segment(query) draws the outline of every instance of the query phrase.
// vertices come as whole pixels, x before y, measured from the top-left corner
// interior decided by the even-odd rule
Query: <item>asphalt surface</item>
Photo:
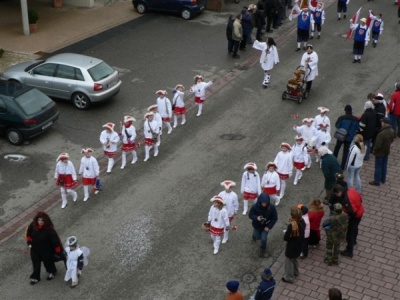
[[[4,243],[0,249],[0,292],[7,299],[41,299],[45,298],[126,299],[222,299],[226,280],[233,278],[240,279],[246,297],[253,292],[261,269],[272,264],[283,250],[282,231],[286,226],[289,207],[298,202],[307,202],[322,191],[323,181],[315,162],[296,188],[289,183],[287,193],[278,208],[279,220],[269,237],[268,258],[257,258],[257,246],[252,243],[250,219],[239,214],[234,222],[239,226],[217,256],[212,254],[211,238],[199,228],[207,216],[211,197],[221,191],[219,182],[228,178],[240,183],[243,164],[255,160],[262,174],[263,165],[274,158],[282,141],[293,142],[294,133],[292,126],[303,118],[316,116],[318,106],[329,106],[331,122],[343,113],[344,104],[352,104],[356,115],[361,114],[367,92],[379,90],[387,94],[396,80],[399,63],[386,57],[399,57],[397,17],[389,13],[394,7],[372,2],[370,7],[382,11],[385,17],[385,31],[376,49],[367,48],[361,64],[352,65],[352,41],[345,42],[342,36],[347,30],[348,21],[336,22],[334,4],[327,9],[327,19],[322,38],[313,42],[320,59],[320,74],[314,83],[310,98],[300,105],[293,101],[282,102],[281,95],[294,69],[298,66],[302,53],[293,52],[296,47],[292,26],[288,22],[273,35],[279,42],[278,46],[281,63],[274,68],[270,89],[261,89],[262,71],[256,62],[259,54],[248,47],[241,60],[232,60],[226,52],[225,25],[228,13],[219,14],[208,12],[188,22],[169,16],[150,14],[66,48],[62,52],[70,51],[100,57],[121,71],[123,83],[122,91],[111,101],[95,106],[89,111],[78,111],[71,104],[57,101],[62,112],[59,122],[46,134],[34,139],[30,145],[15,147],[3,144],[1,154],[17,153],[27,155],[29,160],[18,164],[1,160],[2,179],[1,219],[2,225],[37,201],[53,188],[53,170],[56,158],[60,152],[69,151],[76,168],[80,158],[80,149],[85,146],[95,147],[97,157],[101,155],[98,139],[102,124],[110,121],[116,123],[126,114],[131,114],[138,120],[136,128],[141,128],[146,107],[155,102],[157,89],[171,90],[178,82],[190,87],[194,75],[200,73],[208,80],[221,81],[224,77],[228,83],[221,89],[215,90],[205,105],[204,114],[196,119],[194,110],[188,113],[188,123],[163,137],[159,156],[143,163],[143,148],[139,152],[139,162],[122,170],[116,165],[111,175],[103,175],[104,191],[87,202],[70,202],[65,211],[56,206],[50,214],[62,239],[72,234],[78,236],[81,244],[91,248],[90,262],[77,289],[72,291],[62,283],[63,269],[53,282],[42,281],[33,288],[27,283],[31,268],[30,258],[22,253],[25,249],[22,232]],[[225,134],[242,135],[242,140],[225,140],[220,137]],[[230,81],[228,75],[239,71],[241,75]],[[351,3],[352,11],[362,4],[360,0]]]

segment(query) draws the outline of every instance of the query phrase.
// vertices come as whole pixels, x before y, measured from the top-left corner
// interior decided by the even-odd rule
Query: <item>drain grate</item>
[[[250,273],[248,273],[244,275],[242,280],[244,283],[248,283],[249,284],[255,281],[256,278],[254,274]]]
[[[224,134],[220,136],[221,139],[228,140],[241,140],[245,138],[245,136],[240,134]]]

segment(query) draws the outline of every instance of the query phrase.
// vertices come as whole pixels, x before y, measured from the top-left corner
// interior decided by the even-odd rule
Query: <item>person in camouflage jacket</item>
[[[330,266],[334,264],[337,265],[339,264],[339,260],[340,246],[346,239],[346,235],[348,224],[348,219],[347,215],[343,213],[342,205],[339,203],[335,203],[332,210],[333,214],[324,220],[322,226],[326,233],[326,252],[324,262]]]

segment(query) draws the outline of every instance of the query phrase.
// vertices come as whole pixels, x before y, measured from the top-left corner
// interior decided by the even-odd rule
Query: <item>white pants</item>
[[[122,160],[122,166],[125,166],[126,164],[127,156],[127,152],[125,152],[123,151],[121,156]],[[132,152],[132,163],[133,163],[137,160],[137,156],[136,151],[132,151],[131,154]]]
[[[114,158],[108,158],[108,160],[107,173],[110,173],[114,165]]]
[[[60,187],[61,197],[62,201],[62,205],[66,205],[68,203],[67,198],[67,194],[71,195],[74,199],[77,197],[77,193],[73,190],[71,189],[67,189],[63,187]]]
[[[214,251],[218,251],[221,243],[221,236],[216,236],[211,234],[211,239],[212,237],[213,243]]]
[[[150,155],[150,152],[151,146],[146,145],[145,148],[145,158],[146,160],[149,159]],[[158,154],[158,147],[157,143],[155,144],[154,145],[154,156],[157,156]]]
[[[283,198],[285,193],[286,187],[286,180],[282,180],[281,178],[280,196],[280,198]]]
[[[175,114],[174,117],[174,123],[173,127],[175,128],[177,126],[178,122],[178,115]],[[182,121],[181,123],[182,125],[186,123],[186,118],[185,114],[183,114],[181,115]]]

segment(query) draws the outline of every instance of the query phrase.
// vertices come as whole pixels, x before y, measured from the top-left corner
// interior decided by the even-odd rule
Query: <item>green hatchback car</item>
[[[59,111],[56,103],[47,96],[35,88],[29,87],[16,82],[0,80],[0,132],[12,145],[21,145],[24,141],[40,134],[50,128],[57,120],[59,116]]]

